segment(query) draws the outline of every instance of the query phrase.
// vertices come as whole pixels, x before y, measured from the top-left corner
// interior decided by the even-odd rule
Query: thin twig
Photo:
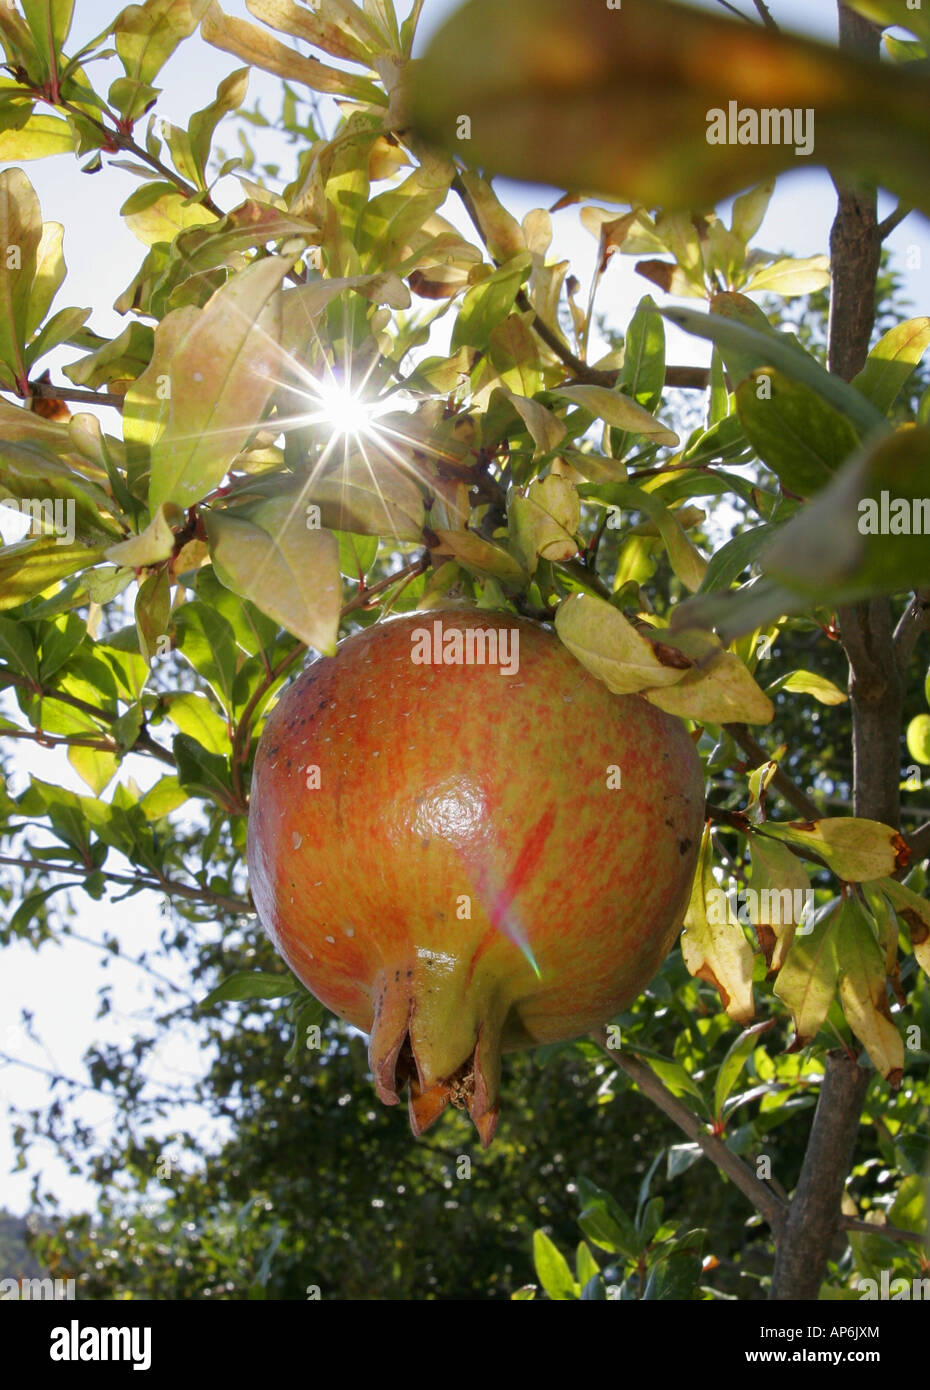
[[[779,766],[770,783],[781,793],[782,797],[797,809],[808,820],[817,820],[822,818],[822,811],[811,798],[788,777]],[[771,759],[744,724],[730,723],[723,726],[734,740],[753,761],[756,768]]]
[[[764,0],[754,0],[755,7],[765,27],[775,32],[779,32],[779,26],[771,14]]]
[[[612,1063],[627,1074],[647,1097],[691,1139],[714,1164],[732,1180],[778,1235],[786,1217],[786,1206],[769,1187],[754,1175],[751,1169],[716,1136],[708,1132],[704,1123],[676,1097],[671,1092],[645,1062],[630,1054],[629,1050],[611,1050],[606,1043],[606,1029],[590,1035]]]
[[[844,1217],[839,1223],[844,1230],[859,1232],[869,1235],[878,1235],[890,1240],[895,1241],[923,1244],[927,1241],[927,1235],[902,1229],[892,1225],[870,1223],[856,1218]]]
[[[930,588],[923,588],[916,591],[897,624],[892,637],[898,671],[903,676],[907,670],[917,642],[922,634],[930,630]]]
[[[25,676],[10,669],[4,668],[1,673],[4,680],[26,690],[38,698],[56,700],[109,725],[115,724],[119,718],[118,714],[106,711],[64,691],[48,690]],[[126,752],[143,752],[155,757],[172,768],[176,768],[176,761],[171,752],[160,745],[146,732],[142,730],[133,744]],[[0,737],[5,733],[0,728]]]
[[[254,914],[254,909],[251,903],[245,900],[227,897],[205,889],[199,889],[165,878],[147,878],[140,875],[132,876],[100,870],[104,878],[115,883],[177,895],[184,898],[223,907],[232,912]],[[93,866],[88,867],[74,864],[63,864],[38,859],[0,855],[0,863],[16,867],[41,869],[45,873],[60,873],[86,877],[99,871]]]
[[[878,224],[877,232],[882,241],[887,238],[914,209],[902,204]]]

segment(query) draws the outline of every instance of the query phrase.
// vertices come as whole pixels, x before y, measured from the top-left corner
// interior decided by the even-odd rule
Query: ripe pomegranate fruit
[[[406,1080],[412,1131],[420,1135],[450,1103],[467,1108],[486,1148],[496,1129],[501,1052],[579,1036],[615,1016],[649,982],[673,944],[684,913],[701,835],[704,799],[701,765],[685,726],[638,696],[616,696],[581,666],[552,632],[529,620],[457,608],[387,620],[344,641],[333,658],[318,659],[287,689],[268,719],[254,762],[247,852],[253,898],[270,938],[295,974],[329,1009],[370,1035],[369,1058],[380,1100],[394,1105]]]

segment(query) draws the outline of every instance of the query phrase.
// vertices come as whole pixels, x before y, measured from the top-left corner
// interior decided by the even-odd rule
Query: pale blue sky
[[[0,1048],[40,1067],[52,1067],[81,1078],[80,1057],[90,1042],[123,1039],[152,999],[149,979],[116,958],[103,973],[96,950],[76,941],[59,947],[46,946],[37,954],[20,945],[5,951],[4,995],[0,1008]],[[119,208],[138,183],[131,175],[110,167],[95,176],[83,175],[71,156],[24,165],[40,197],[44,217],[66,225],[65,252],[69,273],[55,305],[93,306],[92,327],[105,335],[120,332],[126,322],[109,307],[135,274],[145,249],[120,221]],[[826,173],[809,169],[782,178],[757,243],[805,257],[826,251],[835,195]],[[195,38],[182,46],[164,69],[158,114],[179,124],[211,99],[217,83],[239,63]],[[159,899],[144,894],[123,905],[93,904],[81,897],[77,930],[94,941],[113,933],[134,953],[145,947],[158,962]],[[889,239],[917,312],[930,306],[930,237],[926,220],[912,215]],[[614,257],[597,302],[621,326],[649,286],[635,275],[631,261]],[[556,214],[554,254],[570,258],[583,284],[594,266],[595,242],[579,224],[577,207]],[[834,0],[772,0],[771,9],[780,23],[830,38],[835,32]],[[31,747],[18,761],[17,790],[31,773],[87,792],[63,758]],[[154,1071],[170,1084],[193,1071],[200,1059],[181,1034],[162,1039]],[[41,1077],[23,1068],[0,1066],[0,1097],[25,1106],[42,1103],[46,1090]],[[67,1208],[93,1204],[94,1191],[50,1158],[44,1166],[44,1185],[57,1193]],[[78,0],[75,36],[90,38],[117,12],[116,0]],[[516,215],[552,202],[551,192],[502,183],[498,189]],[[278,81],[257,71],[252,76],[248,106],[258,95],[267,114],[278,110]],[[28,1207],[29,1176],[20,1174],[4,1180],[0,1202],[18,1211]],[[671,335],[671,357],[678,362],[706,362],[706,346],[674,331]],[[82,1119],[106,1133],[111,1105],[103,1096],[88,1094],[81,1105]],[[420,27],[425,38],[454,7],[450,0],[427,0]],[[48,1050],[30,1044],[15,1028],[21,1003],[34,1011],[37,1031]],[[104,1020],[94,1020],[97,987],[112,983],[113,1010]],[[238,184],[229,178],[217,189],[217,201],[229,209],[242,199]],[[145,784],[152,778],[148,764],[130,757],[122,770]],[[65,350],[43,360],[54,372],[78,354]],[[7,1169],[11,1152],[4,1129],[0,1125],[0,1173]],[[226,12],[246,16],[244,0],[223,0]],[[237,147],[228,123],[218,138],[229,153]],[[12,539],[16,524],[0,510],[3,533]],[[173,966],[158,963],[184,989],[187,983]],[[113,411],[98,412],[109,430],[118,428]],[[294,148],[277,155],[288,169]],[[882,197],[882,215],[892,209],[893,200]],[[468,224],[450,207],[449,214],[464,227]],[[264,157],[272,157],[272,147],[262,142]]]

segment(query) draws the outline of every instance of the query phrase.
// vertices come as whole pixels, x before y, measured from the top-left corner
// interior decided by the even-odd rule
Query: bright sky
[[[0,1049],[25,1063],[82,1078],[81,1056],[89,1044],[123,1040],[140,1025],[153,998],[151,978],[116,957],[101,969],[101,953],[90,945],[70,941],[34,952],[22,945],[6,949],[0,1005]],[[82,175],[73,157],[62,156],[24,166],[40,197],[44,218],[63,222],[68,276],[54,307],[93,305],[92,328],[114,336],[126,322],[109,307],[134,276],[145,250],[119,218],[119,208],[138,183],[130,174],[111,167],[94,176]],[[757,243],[805,257],[826,251],[835,197],[827,174],[811,169],[781,179]],[[94,942],[114,934],[130,953],[147,949],[159,969],[186,991],[185,978],[159,956],[160,900],[147,893],[119,906],[78,898],[77,932]],[[205,45],[197,37],[182,45],[158,79],[165,88],[156,112],[184,126],[190,113],[211,100],[217,83],[239,64],[230,56]],[[930,234],[925,220],[913,214],[888,239],[916,312],[930,304]],[[635,275],[629,260],[615,256],[602,285],[597,306],[619,325],[625,325],[643,292],[653,289]],[[554,255],[570,258],[583,285],[592,271],[596,247],[593,238],[579,225],[577,208],[568,208],[554,216]],[[836,34],[834,0],[771,0],[772,13],[783,26],[831,38]],[[31,774],[87,792],[63,757],[31,747],[18,758],[13,790],[20,791]],[[163,1038],[152,1071],[157,1079],[180,1086],[202,1059],[181,1033]],[[66,1210],[93,1207],[95,1191],[49,1154],[43,1168],[42,1191],[53,1190]],[[40,1072],[0,1063],[0,1099],[25,1107],[45,1104],[46,1084]],[[86,42],[116,14],[118,0],[79,0],[73,37]],[[550,191],[500,183],[499,192],[516,216],[553,201]],[[269,116],[279,111],[278,80],[255,71],[246,105],[253,106],[256,95]],[[21,1172],[5,1179],[0,1203],[17,1212],[29,1209],[30,1175]],[[79,1109],[82,1120],[106,1134],[112,1109],[104,1096],[88,1092]],[[706,362],[706,346],[671,330],[670,361]],[[420,25],[423,40],[454,7],[451,0],[427,0]],[[295,148],[278,149],[248,128],[261,157],[280,161],[288,177]],[[231,208],[243,198],[237,181],[227,177],[214,194],[222,207]],[[153,775],[144,759],[129,758],[121,773],[148,785]],[[32,1011],[41,1046],[31,1043],[17,1024],[21,1005]],[[98,987],[112,984],[112,1011],[96,1020]],[[43,359],[56,380],[62,363],[74,359],[74,351],[66,350]],[[10,540],[20,532],[9,510],[0,508],[0,531]],[[0,1173],[9,1169],[13,1149],[0,1126]],[[239,151],[229,122],[217,137],[229,155]],[[244,0],[223,0],[226,13],[247,17]],[[104,427],[119,433],[113,411],[101,410]],[[892,211],[893,200],[883,196],[879,215]],[[468,223],[450,206],[447,213],[467,229]],[[715,9],[714,0],[704,0],[702,8]]]

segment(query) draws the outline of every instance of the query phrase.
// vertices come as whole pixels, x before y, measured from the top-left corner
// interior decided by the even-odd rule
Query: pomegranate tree
[[[406,1081],[412,1131],[422,1133],[449,1104],[467,1108],[486,1148],[497,1126],[501,1052],[576,1037],[612,1018],[647,985],[673,944],[684,913],[702,830],[703,786],[700,762],[685,727],[638,696],[616,696],[585,670],[546,627],[507,615],[458,609],[388,620],[346,639],[332,658],[318,659],[287,689],[268,719],[254,762],[247,853],[253,897],[265,929],[294,973],[327,1007],[370,1035],[370,1062],[380,1100],[395,1105]]]

